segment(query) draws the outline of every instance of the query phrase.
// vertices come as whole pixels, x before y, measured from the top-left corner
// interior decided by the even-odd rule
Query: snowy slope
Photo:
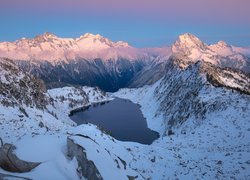
[[[155,168],[145,167],[138,168],[154,179],[176,178],[185,179],[192,179],[196,178],[209,179],[226,179],[230,178],[243,179],[247,179],[250,177],[249,170],[250,169],[249,158],[250,142],[249,144],[250,106],[250,99],[249,95],[243,94],[239,91],[233,91],[224,87],[215,87],[206,78],[210,71],[207,66],[212,66],[205,63],[205,67],[198,63],[183,70],[171,68],[164,78],[160,80],[153,85],[135,89],[122,89],[113,95],[128,99],[141,105],[141,109],[147,120],[149,128],[157,130],[162,136],[151,145],[151,150],[156,157],[155,163],[148,163]],[[225,76],[224,80],[229,83],[233,77]],[[217,78],[224,75],[222,74],[214,74]],[[245,85],[249,87],[249,78]],[[225,84],[233,88],[234,84]],[[141,162],[137,158],[137,166]],[[148,156],[140,154],[141,158]],[[233,78],[242,78],[235,75]]]
[[[0,136],[4,143],[13,143],[17,148],[15,152],[20,159],[28,161],[39,162],[43,163],[30,172],[24,173],[10,173],[0,168],[0,174],[6,174],[35,179],[79,179],[78,166],[76,159],[70,159],[67,155],[67,138],[69,137],[83,146],[86,150],[88,155],[88,159],[92,160],[96,165],[104,178],[113,179],[117,178],[122,179],[127,179],[127,175],[132,176],[138,176],[139,174],[128,166],[124,165],[124,161],[114,153],[110,154],[111,149],[107,150],[104,145],[105,144],[112,149],[112,143],[117,144],[117,148],[120,148],[127,152],[125,148],[120,146],[120,142],[116,143],[114,139],[100,131],[97,127],[89,125],[84,125],[75,129],[74,124],[68,117],[71,110],[94,103],[103,101],[112,100],[112,98],[108,97],[104,92],[97,88],[85,87],[67,87],[55,89],[40,91],[46,100],[46,104],[36,104],[37,102],[33,102],[34,95],[29,93],[32,87],[32,83],[29,84],[29,80],[34,77],[21,71],[12,61],[5,59],[1,59],[0,69],[1,74],[0,79],[1,88],[0,115]],[[31,103],[24,101],[19,100],[15,95],[15,91],[11,91],[6,95],[7,88],[12,89],[16,88],[25,89],[27,94],[23,94]],[[78,135],[80,134],[94,135],[97,141],[100,141],[101,145],[97,145],[88,139],[80,138],[80,142]],[[25,82],[24,86],[18,82]],[[93,148],[97,149],[93,153]],[[41,89],[33,89],[38,91]],[[99,160],[103,157],[103,161]]]
[[[67,128],[76,124],[68,117],[71,110],[91,104],[90,103],[110,100],[110,98],[97,88],[81,87],[77,88],[73,87],[66,87],[62,89],[54,89],[47,92],[42,81],[27,73],[22,72],[10,59],[0,59],[0,111],[1,133],[2,140],[9,139],[14,141],[27,134],[50,134],[59,131],[65,132]]]
[[[56,109],[60,109],[60,111],[65,113],[65,116],[69,115],[71,111],[94,103],[112,100],[112,98],[107,96],[104,92],[97,88],[88,87],[84,86],[86,87],[67,87],[51,89],[47,92],[50,97],[53,98],[53,105]]]
[[[213,104],[222,100],[222,104],[216,106],[221,106],[222,110],[216,111],[211,111],[207,113],[204,119],[196,119],[191,117],[178,128],[173,130],[175,134],[170,136],[163,136],[159,139],[150,147],[152,153],[156,158],[155,163],[148,162],[148,167],[143,166],[139,168],[142,171],[146,171],[148,175],[154,179],[163,179],[176,177],[182,179],[192,179],[196,178],[209,179],[226,179],[230,178],[243,179],[248,179],[250,175],[249,172],[249,151],[250,147],[249,140],[249,114],[250,110],[249,103],[249,97],[243,97],[239,94],[234,94],[228,91],[211,87],[207,89],[202,90],[199,95],[205,102]],[[143,88],[131,90],[122,90],[116,94],[119,97],[128,98],[134,102],[138,102],[142,107],[142,111],[147,120],[154,113],[155,117],[150,120],[154,122],[148,123],[149,128],[161,127],[159,132],[164,132],[165,127],[161,125],[162,121],[156,120],[159,118],[163,120],[167,118],[161,118],[159,112],[151,110],[158,108],[157,104],[159,104],[156,91],[152,91],[151,87],[143,87]],[[142,163],[148,156],[146,152],[136,156],[141,158],[136,164]],[[143,109],[149,105],[147,104],[151,104],[150,108]],[[150,101],[144,101],[144,99],[150,99]]]
[[[78,166],[75,158],[71,160],[67,156],[67,137],[69,136],[76,141],[79,141],[76,134],[98,135],[96,140],[104,143],[106,138],[110,144],[114,143],[113,138],[105,135],[94,126],[83,125],[83,127],[75,128],[73,123],[68,116],[71,110],[88,105],[92,103],[111,100],[105,93],[97,88],[85,87],[67,87],[49,90],[48,92],[41,92],[47,101],[42,107],[32,103],[27,103],[13,98],[15,91],[11,91],[6,95],[5,93],[6,87],[0,91],[1,95],[0,108],[0,136],[4,143],[13,143],[17,148],[15,152],[19,158],[27,161],[40,162],[43,163],[29,173],[12,173],[5,171],[0,168],[0,174],[10,174],[21,177],[25,177],[35,179],[78,179],[79,177],[77,172]],[[103,145],[97,145],[88,139],[82,138],[79,143],[86,149],[88,155],[88,159],[93,160],[101,173],[102,177],[112,179],[118,178],[123,179],[127,179],[127,175],[135,176],[140,175],[127,166],[122,168],[124,161],[114,153],[110,155]],[[25,88],[28,93],[33,84],[28,84],[28,81],[32,76],[22,72],[12,61],[1,59],[1,87],[8,85],[9,88],[21,88],[22,84],[18,83],[24,79],[27,81]],[[27,99],[32,100],[33,94],[23,94]],[[92,148],[96,148],[95,155]],[[103,161],[99,160],[103,157]]]

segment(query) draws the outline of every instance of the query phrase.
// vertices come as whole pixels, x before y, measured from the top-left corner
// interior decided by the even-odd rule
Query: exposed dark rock
[[[125,161],[118,156],[117,155],[118,158],[122,163],[124,167],[125,170],[127,165],[126,162],[127,161]]]
[[[43,122],[39,122],[39,127],[43,128],[44,126]]]
[[[22,160],[19,159],[13,152],[15,148],[15,146],[11,144],[5,143],[0,149],[0,167],[5,170],[7,171],[14,172],[20,172],[18,173],[28,172],[37,167],[37,166],[41,164],[42,163],[29,162]]]
[[[174,132],[170,129],[169,128],[167,135],[169,136],[174,135]]]
[[[0,180],[14,179],[17,180],[32,180],[29,178],[19,176],[15,176],[13,175],[0,173]]]
[[[128,179],[129,180],[135,180],[139,177],[137,176],[131,176],[127,175]]]
[[[67,155],[72,159],[75,157],[78,163],[79,169],[78,173],[85,178],[89,180],[101,180],[103,179],[100,173],[97,168],[93,162],[93,161],[87,159],[87,156],[84,148],[81,146],[77,144],[69,137],[67,139]]]

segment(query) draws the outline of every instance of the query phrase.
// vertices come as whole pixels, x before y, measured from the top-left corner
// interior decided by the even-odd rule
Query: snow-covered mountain
[[[43,82],[30,74],[29,69],[33,74],[42,69],[44,74],[50,72],[51,76],[65,77],[70,71],[65,71],[66,64],[73,69],[80,66],[77,64],[61,62],[56,66],[48,62],[29,64],[37,67],[23,70],[25,65],[19,62],[19,67],[10,59],[0,59],[0,137],[7,143],[12,143],[18,148],[14,151],[20,159],[33,162],[42,162],[39,166],[29,172],[23,173],[11,173],[0,168],[0,177],[11,175],[34,179],[93,179],[152,179],[166,179],[170,178],[191,179],[199,178],[212,179],[227,179],[231,178],[240,179],[248,179],[250,166],[249,157],[250,146],[249,142],[250,90],[250,78],[248,74],[229,68],[223,67],[219,64],[201,59],[194,59],[188,52],[193,49],[197,49],[201,52],[210,52],[209,47],[193,36],[191,43],[181,42],[177,43],[179,49],[162,57],[157,57],[137,71],[136,75],[141,77],[137,78],[140,88],[130,89],[123,89],[113,94],[106,94],[98,88],[82,87],[68,87],[46,90]],[[159,132],[162,136],[150,145],[144,145],[133,142],[124,142],[118,141],[103,132],[96,126],[88,124],[76,127],[68,116],[71,110],[97,102],[110,100],[115,97],[126,98],[140,105],[143,114],[146,119],[149,128]],[[82,77],[93,71],[83,71],[87,66],[83,64]],[[93,65],[101,64],[105,61],[99,59],[94,61]],[[88,64],[88,60],[79,62]],[[51,65],[41,66],[47,63]],[[101,72],[98,68],[97,74]],[[48,78],[47,74],[43,79]]]
[[[203,42],[198,38],[190,33],[185,33],[187,34],[180,35],[176,41],[172,46],[170,52],[164,56],[160,56],[154,59],[149,66],[147,66],[140,71],[130,82],[129,87],[140,87],[146,84],[152,84],[162,78],[164,73],[171,67],[171,63],[174,59],[174,61],[179,60],[179,67],[185,68],[191,64],[195,63],[200,61],[212,64],[217,67],[225,68],[229,68],[233,69],[237,71],[242,71],[249,74],[250,70],[250,59],[247,52],[247,48],[237,48],[233,46],[227,45],[225,42],[221,41],[216,44],[208,45]]]
[[[30,72],[37,77],[42,78],[48,87],[58,87],[68,85],[68,84],[79,85],[98,86],[107,91],[114,91],[122,87],[125,87],[135,74],[139,71],[155,57],[165,53],[161,50],[166,48],[157,48],[141,49],[135,48],[122,41],[114,42],[99,35],[95,35],[88,33],[76,39],[68,38],[60,38],[53,34],[49,33],[45,33],[32,39],[23,38],[14,42],[4,42],[0,43],[0,57],[6,57],[15,60],[24,71]]]
[[[16,60],[43,61],[48,61],[52,63],[55,63],[59,61],[63,61],[80,59],[94,59],[99,58],[103,60],[115,59],[121,58],[125,58],[129,60],[133,60],[137,59],[142,58],[148,54],[142,49],[138,49],[131,46],[127,43],[122,41],[114,42],[98,34],[94,35],[89,33],[87,33],[75,39],[71,38],[61,38],[51,33],[46,32],[43,35],[39,35],[34,38],[29,39],[27,38],[23,38],[14,42],[4,42],[0,43],[0,56],[5,57]]]
[[[159,112],[164,113],[168,113],[163,117],[168,120],[167,127],[173,127],[177,125],[180,125],[188,119],[193,113],[199,116],[199,114],[205,114],[209,109],[205,107],[206,103],[201,102],[202,98],[198,94],[208,91],[216,91],[216,88],[220,89],[224,89],[225,92],[235,91],[237,95],[238,94],[246,94],[242,97],[248,97],[250,94],[250,76],[244,73],[227,68],[221,68],[214,65],[208,62],[200,61],[187,64],[185,60],[176,58],[172,58],[162,69],[164,69],[163,74],[159,80],[155,80],[150,83],[149,89],[154,88],[152,92],[156,99],[159,108]],[[148,89],[145,86],[140,89]],[[222,98],[219,102],[221,103],[224,99]],[[204,93],[204,98],[208,98]],[[197,118],[200,118],[204,115],[202,115]],[[117,95],[120,95],[119,91]],[[221,97],[224,93],[222,92]],[[217,107],[220,108],[221,106]]]
[[[181,35],[171,47],[153,48],[136,48],[131,46],[127,43],[122,41],[114,42],[100,35],[95,35],[88,33],[76,39],[68,38],[61,38],[49,32],[31,39],[23,38],[14,42],[4,42],[0,43],[0,57],[6,57],[15,60],[24,71],[29,72],[39,78],[43,79],[48,88],[52,88],[70,85],[78,85],[97,86],[106,91],[115,91],[126,86],[134,87],[138,87],[155,82],[161,78],[168,61],[174,58],[185,59],[185,66],[191,63],[199,61],[208,62],[220,67],[227,67],[242,71],[249,73],[250,61],[247,52],[247,50],[227,45],[226,43],[221,41],[213,45],[207,45],[198,38],[193,35],[188,33]]]
[[[150,85],[132,89],[122,89],[114,94],[119,97],[129,99],[135,103],[140,104],[144,117],[146,117],[149,128],[160,132],[161,136],[151,147],[159,154],[164,153],[165,157],[156,161],[159,166],[153,165],[158,171],[147,172],[154,178],[163,179],[175,177],[182,179],[192,179],[196,177],[204,179],[228,179],[229,177],[238,179],[247,179],[249,172],[247,172],[250,167],[248,160],[250,147],[249,141],[250,109],[250,77],[243,73],[226,68],[220,68],[208,62],[200,61],[187,64],[184,59],[174,59],[173,57],[165,67],[162,78]],[[159,167],[165,165],[164,170]],[[145,167],[143,171],[149,171]],[[161,175],[157,176],[159,172]]]
[[[250,71],[249,67],[250,63],[249,59],[243,54],[231,46],[227,45],[225,42],[221,41],[216,44],[211,45],[209,46],[193,35],[188,33],[181,35],[178,39],[172,46],[172,51],[174,56],[178,56],[179,59],[185,59],[185,61],[190,61],[195,62],[199,60],[202,61],[208,62],[219,66],[220,67],[230,67],[230,68],[242,70],[249,73]]]

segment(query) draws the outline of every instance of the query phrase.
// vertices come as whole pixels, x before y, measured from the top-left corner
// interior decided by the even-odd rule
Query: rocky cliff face
[[[90,160],[88,160],[84,147],[83,147],[76,143],[69,137],[67,139],[67,154],[71,159],[76,158],[76,159],[78,163],[78,173],[80,177],[83,177],[87,179],[96,180],[101,180],[103,179],[100,173],[94,163]]]
[[[1,59],[0,62],[0,75],[1,79],[0,83],[0,87],[1,103],[8,106],[24,105],[37,108],[41,108],[41,109],[45,108],[49,101],[48,96],[47,98],[45,94],[46,90],[44,83],[39,79],[38,79],[31,75],[21,71],[18,66],[14,64],[12,60],[6,59]]]
[[[167,123],[167,127],[172,128],[170,127],[176,126],[181,124],[189,118],[189,116],[196,116],[194,117],[202,119],[204,115],[205,111],[204,104],[199,100],[198,95],[203,86],[203,80],[201,76],[199,76],[199,63],[191,65],[186,69],[184,70],[179,69],[175,64],[172,64],[172,67],[168,67],[166,74],[161,83],[156,90],[156,95],[161,103],[159,107],[159,111],[164,113],[166,118],[168,119],[166,123]]]
[[[112,60],[104,61],[100,59],[89,60],[83,59],[76,60],[67,62],[62,62],[53,64],[49,62],[38,62],[22,61],[18,61],[19,67],[23,70],[32,74],[39,78],[43,79],[49,89],[50,88],[60,87],[70,85],[76,85],[97,86],[106,91],[115,91],[122,87],[126,87],[131,79],[135,76],[136,73],[140,71],[143,67],[147,65],[147,60],[138,60],[132,61],[125,59],[119,59],[115,61]]]
[[[219,111],[231,106],[232,104],[229,99],[230,99],[227,94],[223,99],[223,92],[218,93],[219,100],[208,101],[202,97],[207,96],[213,96],[213,87],[217,87],[229,90],[247,97],[250,93],[250,77],[246,74],[229,69],[223,69],[206,62],[188,63],[180,59],[172,59],[168,64],[165,75],[160,84],[155,90],[155,95],[160,104],[157,112],[163,113],[166,120],[166,127],[170,129],[174,127],[179,127],[188,119],[192,118],[201,121],[205,118],[208,112]],[[203,94],[205,90],[209,94]]]

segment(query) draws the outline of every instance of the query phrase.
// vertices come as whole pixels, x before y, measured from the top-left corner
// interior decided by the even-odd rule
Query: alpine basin
[[[150,144],[159,137],[158,133],[149,129],[147,125],[146,119],[144,118],[140,109],[139,105],[135,104],[128,100],[117,98],[108,102],[95,104],[85,108],[79,111],[73,112],[70,117],[74,121],[79,125],[81,124],[90,123],[94,124],[102,128],[107,132],[110,132],[113,137],[119,140],[124,141],[131,141],[138,142],[144,144]]]

